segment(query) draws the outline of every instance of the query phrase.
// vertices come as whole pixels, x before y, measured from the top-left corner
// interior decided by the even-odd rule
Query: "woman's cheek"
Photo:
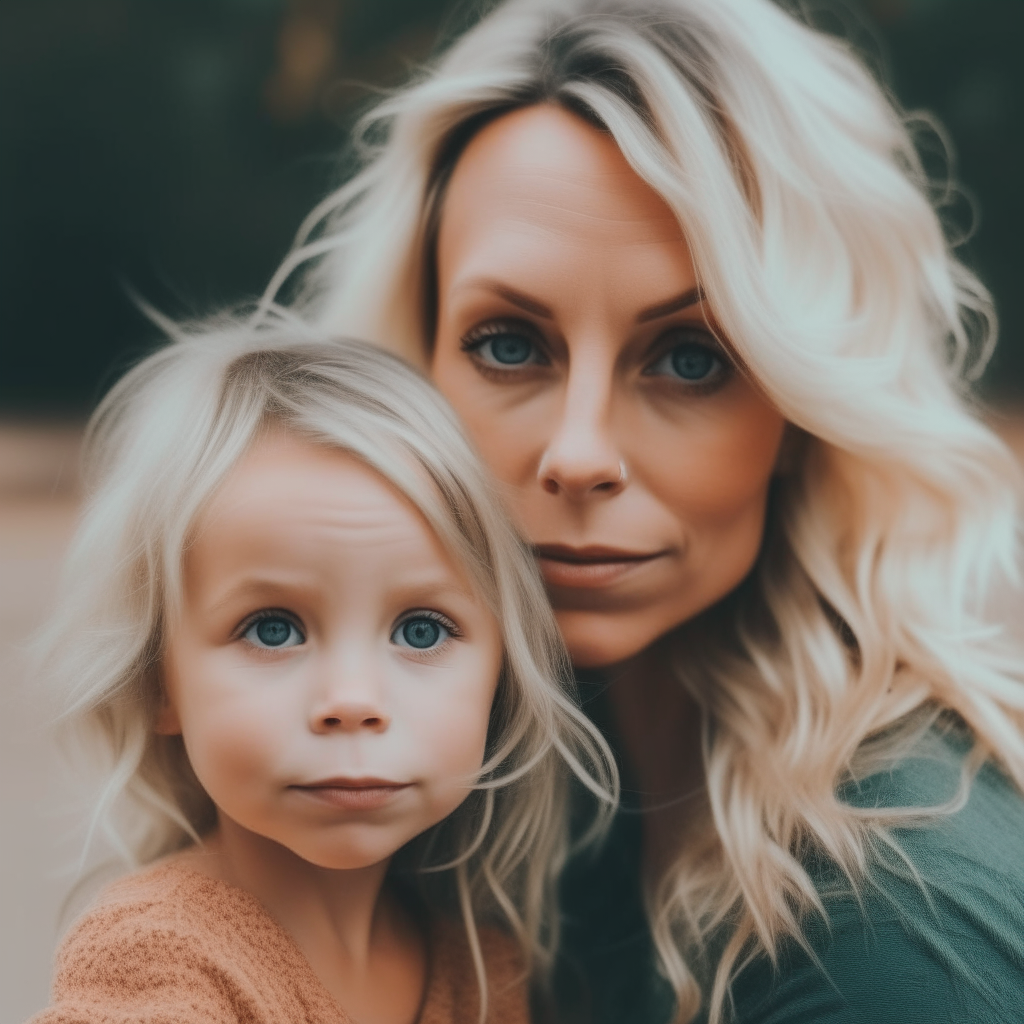
[[[434,378],[436,384],[452,405],[485,463],[500,481],[514,487],[527,487],[536,483],[538,467],[546,445],[556,426],[556,396],[539,393],[524,401],[519,394],[503,393],[500,388],[484,386],[476,370],[465,360],[465,366],[458,370],[444,366],[440,367]]]
[[[785,419],[744,380],[734,380],[723,393],[691,400],[688,406],[681,404],[675,416],[665,415],[663,410],[649,409],[635,418],[630,432],[636,440],[633,448],[644,469],[644,479],[669,507],[701,520],[743,515],[752,502],[761,502],[774,471],[785,426]]]
[[[675,511],[686,539],[687,574],[706,593],[705,606],[719,599],[741,581],[756,560],[764,532],[769,488],[775,462],[776,446],[749,439],[746,444],[721,448],[689,463],[676,477],[675,485],[663,490],[663,501]]]

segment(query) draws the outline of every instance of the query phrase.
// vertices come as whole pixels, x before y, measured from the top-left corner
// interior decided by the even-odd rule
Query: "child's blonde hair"
[[[543,975],[557,938],[553,885],[568,846],[566,796],[570,774],[590,789],[606,811],[614,803],[615,769],[605,742],[571,700],[570,670],[530,551],[517,539],[485,472],[444,401],[414,369],[375,346],[323,339],[296,325],[286,331],[229,327],[179,339],[141,362],[115,385],[92,417],[86,437],[87,506],[69,555],[60,604],[43,645],[71,721],[101,738],[113,759],[99,814],[134,860],[145,862],[200,840],[216,823],[216,809],[191,770],[181,737],[158,735],[153,728],[162,702],[160,671],[164,623],[182,597],[182,560],[197,518],[233,467],[268,428],[284,429],[315,444],[344,449],[377,471],[417,507],[496,617],[503,637],[504,655],[479,786],[455,813],[404,848],[396,866],[434,909],[461,910],[482,984],[483,970],[474,920],[496,918],[515,933],[532,965]],[[115,816],[126,802],[132,814]]]

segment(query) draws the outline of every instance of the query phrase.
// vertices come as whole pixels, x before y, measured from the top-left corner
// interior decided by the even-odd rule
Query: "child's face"
[[[463,800],[483,759],[489,714],[503,653],[497,623],[416,509],[379,475],[351,456],[280,434],[262,441],[231,474],[200,522],[185,562],[185,608],[170,626],[163,668],[167,702],[157,728],[164,733],[181,733],[196,775],[220,811],[244,829],[273,840],[322,868],[358,868],[379,862],[454,810]]]

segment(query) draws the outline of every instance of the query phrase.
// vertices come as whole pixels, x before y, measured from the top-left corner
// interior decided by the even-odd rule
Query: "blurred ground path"
[[[0,821],[0,1024],[17,1024],[46,1004],[51,958],[59,930],[60,909],[69,889],[69,867],[75,861],[74,837],[81,837],[81,799],[75,800],[78,783],[60,757],[47,701],[28,684],[26,643],[43,618],[55,589],[61,556],[72,531],[78,503],[76,475],[79,429],[66,426],[30,427],[0,426]]]
[[[75,426],[0,426],[0,830],[0,1024],[19,1024],[46,1004],[53,950],[69,915],[61,910],[71,885],[84,833],[93,780],[64,757],[52,728],[52,713],[47,701],[28,677],[26,642],[43,619],[55,592],[60,562],[73,528],[79,500],[76,475],[79,431]],[[1024,461],[1024,416],[1001,416],[994,424]],[[1018,596],[1012,594],[999,608],[999,614],[1011,622],[1024,623]]]

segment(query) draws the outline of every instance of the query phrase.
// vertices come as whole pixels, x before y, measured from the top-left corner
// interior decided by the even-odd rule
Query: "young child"
[[[62,602],[46,640],[49,670],[64,687],[70,716],[103,739],[113,764],[101,814],[129,806],[115,821],[144,869],[112,885],[69,933],[59,953],[52,1006],[32,1019],[37,1024],[113,1021],[394,1024],[526,1023],[526,979],[542,976],[557,937],[550,889],[566,847],[564,799],[573,774],[610,808],[616,780],[607,748],[565,691],[566,661],[529,551],[517,540],[452,414],[417,372],[376,347],[239,328],[178,341],[145,360],[116,385],[95,414],[86,440],[92,494],[69,559]]]

